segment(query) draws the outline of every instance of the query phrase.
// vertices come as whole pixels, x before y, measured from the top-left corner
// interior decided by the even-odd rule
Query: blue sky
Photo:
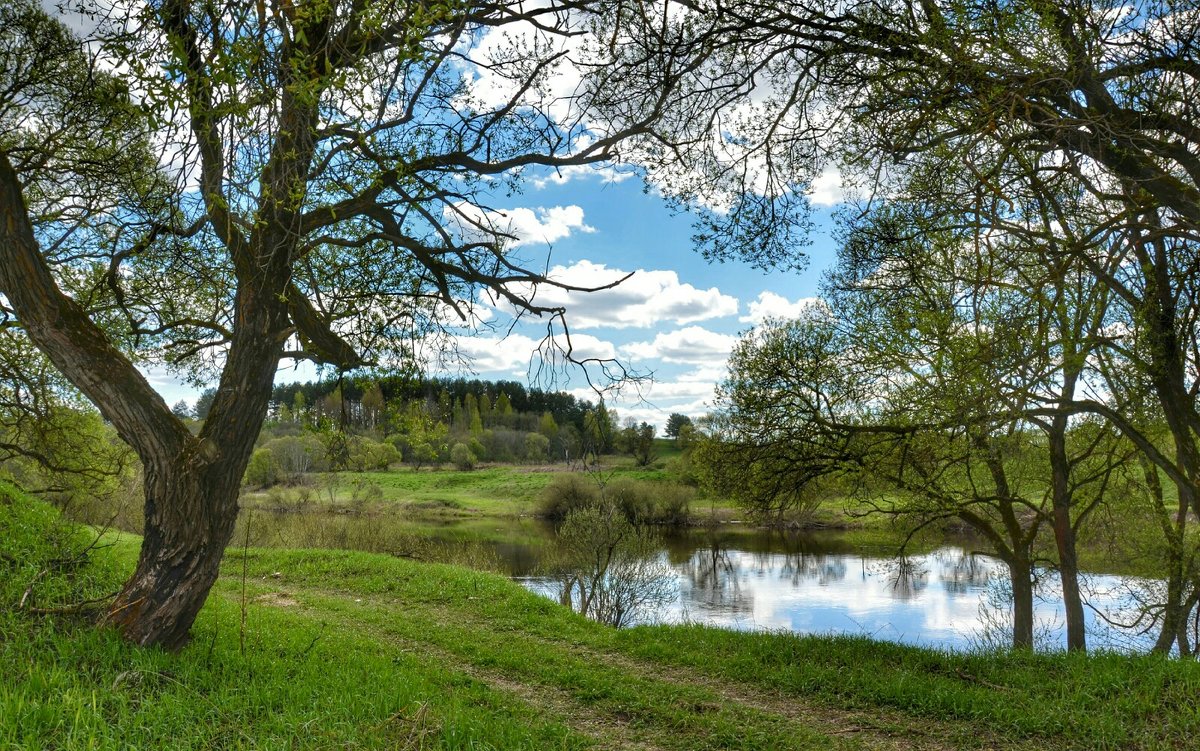
[[[807,269],[800,273],[762,272],[740,263],[710,264],[692,249],[690,215],[673,215],[659,195],[645,192],[638,177],[614,181],[610,171],[580,171],[556,180],[530,179],[523,194],[496,198],[492,208],[505,213],[492,219],[520,238],[512,251],[533,262],[548,260],[553,275],[583,286],[603,284],[631,271],[634,276],[611,292],[563,295],[553,290],[539,291],[539,299],[566,305],[573,341],[582,352],[614,357],[635,370],[654,373],[652,384],[606,396],[622,418],[632,417],[662,426],[671,411],[697,416],[709,411],[714,386],[725,374],[726,354],[739,335],[764,315],[788,315],[799,301],[817,294],[821,273],[835,257],[828,195],[819,195]],[[519,324],[502,340],[509,319],[502,309],[484,309],[483,314],[498,331],[461,335],[459,347],[473,357],[466,369],[430,370],[429,375],[475,375],[489,379],[530,380],[532,352],[546,325],[535,320]],[[163,372],[151,371],[151,380],[169,402],[195,398],[196,391]],[[569,368],[541,386],[562,388],[594,402],[597,397],[580,374]],[[315,379],[313,367],[284,365],[280,370],[279,382]]]
[[[678,411],[697,416],[708,410],[714,385],[725,373],[725,355],[737,336],[766,314],[787,316],[797,302],[816,295],[821,273],[834,259],[829,205],[818,206],[808,267],[802,273],[762,272],[740,263],[708,263],[692,249],[692,216],[672,214],[659,196],[644,192],[641,181],[633,177],[616,183],[603,173],[578,175],[561,184],[533,185],[523,194],[511,198],[504,208],[524,208],[545,219],[545,233],[559,236],[552,244],[551,265],[565,267],[564,279],[599,285],[619,276],[617,270],[635,275],[612,292],[551,298],[566,304],[573,337],[594,345],[602,354],[611,352],[634,369],[654,372],[654,382],[640,395],[624,392],[614,400],[620,415],[663,424],[668,413]],[[570,231],[549,219],[554,208],[577,208]],[[476,370],[486,377],[525,375],[525,367],[486,370],[480,361]],[[531,256],[549,246],[533,239],[539,227],[529,227],[530,242],[519,249]],[[575,375],[570,384],[579,396],[594,398]]]

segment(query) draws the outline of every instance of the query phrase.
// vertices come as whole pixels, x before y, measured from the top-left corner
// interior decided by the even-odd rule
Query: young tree
[[[182,420],[191,419],[193,412],[192,407],[188,404],[186,400],[179,400],[171,409],[173,415]]]
[[[1,10],[0,195],[0,288],[5,314],[99,410],[138,454],[145,468],[145,536],[136,570],[112,605],[109,618],[131,642],[179,648],[207,595],[236,518],[238,489],[268,405],[277,365],[285,357],[310,359],[342,372],[374,362],[413,362],[414,343],[435,333],[449,310],[464,314],[481,286],[533,315],[562,316],[563,310],[538,305],[515,291],[553,282],[504,249],[509,230],[484,209],[490,178],[511,179],[523,168],[595,164],[660,114],[654,106],[607,128],[541,85],[563,59],[552,41],[578,30],[579,18],[553,6],[422,4],[351,0],[271,6],[229,2],[117,3],[97,31],[99,55],[124,66],[128,87],[96,70],[75,39],[31,2],[19,0]],[[134,365],[155,361],[220,381],[200,434],[192,436]],[[518,23],[536,39],[482,60],[481,34]],[[483,90],[462,72],[475,60],[512,87]],[[170,168],[159,169],[151,153],[173,154]]]
[[[691,417],[678,413],[673,413],[669,415],[664,432],[665,436],[669,438],[678,438],[681,428],[692,425]]]
[[[378,384],[372,382],[364,391],[360,402],[363,412],[363,417],[367,426],[372,429],[376,428],[383,416],[386,404],[382,390]]]
[[[655,426],[642,422],[634,428],[630,428],[630,450],[638,466],[649,466],[657,456],[657,448],[655,444]]]
[[[393,417],[399,434],[396,438],[404,443],[403,460],[413,464],[418,471],[424,464],[435,462],[450,449],[447,440],[449,433],[447,426],[435,418],[424,404],[414,401],[403,404]]]

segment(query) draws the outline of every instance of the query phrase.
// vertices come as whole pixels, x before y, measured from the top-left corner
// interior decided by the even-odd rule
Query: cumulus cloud
[[[742,322],[758,325],[770,318],[795,319],[825,306],[825,303],[816,297],[802,297],[793,302],[782,296],[769,291],[762,291],[757,299],[749,303],[749,309],[747,314],[738,319]]]
[[[507,373],[524,372],[528,366],[532,355],[537,348],[539,341],[527,336],[515,333],[506,337],[494,336],[453,336],[453,349],[472,369],[482,373],[495,372],[503,372]]]
[[[474,370],[480,373],[506,373],[512,375],[524,375],[536,358],[538,350],[545,345],[543,339],[515,333],[504,336],[479,335],[475,336],[459,335],[452,337],[452,347],[456,355]],[[571,354],[576,360],[597,359],[611,359],[617,356],[616,348],[612,343],[590,335],[573,333],[570,338]],[[565,350],[567,342],[560,334],[552,345]]]
[[[466,238],[482,240],[497,234],[510,238],[506,246],[513,248],[535,243],[552,243],[570,236],[574,232],[592,233],[596,230],[585,223],[583,209],[576,205],[527,208],[522,207],[504,210],[489,210],[467,203],[460,203],[445,209],[446,216]]]
[[[617,355],[616,347],[612,343],[587,334],[571,333],[570,340],[572,357],[578,360],[585,360],[594,359],[605,360],[614,359]],[[560,337],[558,342],[565,346],[565,340]]]
[[[531,177],[530,181],[535,188],[542,189],[552,185],[557,186],[565,184],[573,179],[595,177],[606,183],[620,183],[634,176],[634,172],[630,169],[612,165],[599,166],[591,164],[571,165],[554,170],[545,174]]]
[[[715,385],[714,381],[700,381],[675,380],[669,381],[655,382],[645,390],[647,399],[694,399],[709,398],[713,393]]]
[[[738,299],[721,293],[718,288],[699,289],[681,281],[674,270],[639,270],[633,273],[584,260],[569,266],[554,266],[547,275],[551,280],[576,287],[593,288],[610,284],[630,276],[613,288],[589,292],[571,291],[549,285],[541,285],[533,298],[538,305],[566,308],[568,324],[575,330],[603,327],[618,328],[647,328],[665,323],[684,324],[737,314]]]
[[[714,367],[724,362],[738,340],[737,337],[718,333],[696,326],[692,326],[681,329],[657,334],[653,340],[648,342],[635,342],[624,345],[619,349],[622,355],[641,360],[661,360],[668,363],[698,365]]]
[[[846,191],[843,184],[843,178],[839,170],[833,166],[828,166],[813,180],[808,193],[809,200],[813,205],[826,207],[838,205],[846,200]]]

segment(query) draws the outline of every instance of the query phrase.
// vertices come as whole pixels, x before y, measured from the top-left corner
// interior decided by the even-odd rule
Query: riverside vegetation
[[[85,608],[60,607],[103,598],[114,591],[134,564],[140,539],[128,533],[103,533],[65,521],[53,508],[4,485],[0,491],[0,668],[9,679],[0,688],[0,747],[18,749],[69,748],[280,748],[611,749],[1190,748],[1199,729],[1200,666],[1192,661],[1146,656],[1010,653],[953,654],[849,638],[737,633],[694,626],[605,628],[493,574],[361,552],[231,548],[189,644],[177,655],[131,647],[114,631],[88,626]]]

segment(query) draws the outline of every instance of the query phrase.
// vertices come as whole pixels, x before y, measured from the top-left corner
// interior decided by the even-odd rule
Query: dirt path
[[[686,709],[699,715],[718,712],[747,721],[749,731],[761,725],[773,732],[795,733],[798,738],[818,734],[828,740],[812,744],[812,748],[852,748],[881,750],[920,749],[930,750],[1016,748],[1000,739],[988,737],[967,724],[932,720],[888,709],[848,710],[738,682],[720,679],[689,668],[638,659],[622,653],[499,627],[478,615],[450,607],[422,603],[421,608],[447,629],[464,629],[480,636],[506,633],[508,642],[578,667],[614,670],[629,677],[629,684],[645,685],[649,694],[677,689],[681,697],[702,694],[711,698]],[[394,629],[346,617],[347,625],[358,628],[399,649],[426,656],[501,693],[515,697],[542,716],[550,718],[593,740],[597,748],[662,750],[688,747],[679,730],[639,715],[583,700],[580,687],[556,684],[522,667],[504,666],[487,656],[473,655],[469,645],[447,647],[446,640],[432,631],[428,637],[397,634]],[[323,590],[310,592],[315,598],[331,597],[345,603],[366,601],[375,613],[385,612],[393,619],[402,619],[413,610],[390,598]],[[312,606],[321,609],[316,598]]]

